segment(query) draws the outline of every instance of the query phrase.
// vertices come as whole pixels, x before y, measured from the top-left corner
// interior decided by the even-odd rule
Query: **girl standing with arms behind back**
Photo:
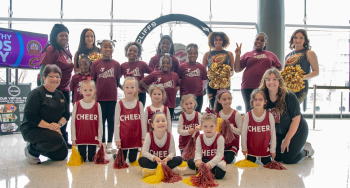
[[[107,140],[106,153],[111,153],[112,148],[112,144],[114,129],[114,121],[115,109],[117,98],[117,88],[121,75],[121,69],[120,64],[116,61],[112,59],[112,55],[114,50],[114,43],[109,40],[102,40],[102,58],[95,60],[91,66],[90,74],[96,82],[97,92],[96,91],[97,100],[101,106],[102,114],[103,132],[102,143],[105,144],[105,121],[107,120],[108,139]]]
[[[143,106],[141,102],[137,100],[138,94],[138,84],[137,80],[133,77],[128,77],[124,79],[123,90],[126,97],[119,101],[116,106],[115,115],[115,133],[114,135],[117,148],[123,150],[124,159],[125,161],[129,150],[129,162],[131,163],[135,161],[137,157],[138,148],[142,147],[145,136],[147,132],[146,125],[144,120],[145,118],[143,110]],[[112,156],[116,159],[116,153]]]

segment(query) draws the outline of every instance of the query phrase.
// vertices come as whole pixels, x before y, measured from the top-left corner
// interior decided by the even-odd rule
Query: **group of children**
[[[120,66],[118,62],[112,59],[114,45],[112,41],[104,40],[101,47],[102,57],[91,64],[89,57],[83,54],[79,56],[79,62],[80,73],[73,76],[71,83],[74,105],[71,124],[73,145],[78,145],[78,149],[84,160],[93,161],[97,145],[105,144],[105,136],[104,123],[107,119],[108,127],[108,136],[106,148],[106,153],[111,153],[113,135],[117,149],[123,149],[124,159],[128,158],[130,163],[137,160],[138,149],[142,147],[142,156],[138,161],[141,167],[143,176],[154,174],[157,164],[165,162],[177,174],[194,174],[201,163],[208,165],[217,179],[221,179],[225,176],[227,163],[232,163],[239,150],[239,134],[241,136],[242,153],[247,155],[247,159],[255,162],[257,158],[261,158],[262,163],[266,164],[274,158],[276,142],[274,128],[274,120],[272,114],[265,109],[267,101],[263,91],[256,89],[251,96],[251,103],[252,109],[242,118],[240,113],[231,108],[232,98],[231,93],[224,89],[217,92],[216,99],[215,112],[211,111],[202,114],[195,110],[198,104],[196,93],[192,94],[182,93],[180,104],[183,112],[180,116],[178,121],[179,147],[181,153],[191,137],[195,137],[195,159],[188,159],[188,167],[178,167],[184,160],[176,155],[174,138],[171,132],[171,112],[165,104],[167,100],[166,85],[155,82],[149,85],[148,92],[152,100],[152,104],[144,109],[146,89],[139,84],[143,79],[145,73],[151,73],[152,69],[144,62],[138,60],[141,54],[141,45],[135,42],[129,43],[125,48],[125,54],[130,60]],[[217,131],[217,118],[228,120],[235,137],[231,143],[225,143],[224,139]],[[125,98],[117,102],[117,86],[124,90]],[[172,44],[160,44],[163,53],[169,52]],[[189,47],[188,52],[198,54],[198,47]],[[124,83],[119,85],[119,79],[124,74]],[[191,63],[196,63],[196,58],[190,57]],[[204,134],[199,134],[201,129]]]

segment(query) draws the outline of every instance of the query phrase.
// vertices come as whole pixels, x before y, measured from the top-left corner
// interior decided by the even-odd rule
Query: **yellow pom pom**
[[[183,162],[178,166],[181,167],[187,167],[188,165],[189,164],[185,161],[181,161]]]
[[[132,166],[140,166],[138,162],[138,159],[140,159],[141,156],[142,158],[142,151],[141,149],[140,154],[138,158],[137,160],[129,164]]]
[[[281,74],[283,78],[288,89],[293,92],[296,93],[305,88],[305,83],[303,80],[304,76],[304,72],[305,73],[299,65],[295,66],[297,67],[292,66],[288,66],[284,68],[284,70]]]
[[[72,153],[67,164],[67,166],[79,166],[83,164],[84,163],[83,159],[80,154],[78,150],[77,150],[75,146],[73,146],[72,149]]]
[[[234,164],[233,165],[233,166],[240,167],[258,167],[259,165],[250,161],[246,159],[242,160],[241,160],[237,162]]]
[[[191,175],[190,177],[183,179],[182,182],[183,183],[189,186],[194,186],[190,179],[191,179]],[[197,176],[200,174],[195,175]]]
[[[216,131],[219,133],[221,129],[221,124],[223,120],[222,118],[217,118],[217,127]]]
[[[157,184],[161,182],[164,178],[164,173],[162,167],[161,163],[160,165],[159,163],[156,170],[156,173],[155,174],[142,179],[145,183],[152,184]]]

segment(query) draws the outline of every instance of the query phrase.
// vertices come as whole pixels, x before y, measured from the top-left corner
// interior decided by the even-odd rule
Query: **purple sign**
[[[40,34],[34,33],[8,29],[0,28],[0,67],[16,68],[35,69],[40,69],[40,61],[41,53],[48,40],[48,36],[44,34]]]

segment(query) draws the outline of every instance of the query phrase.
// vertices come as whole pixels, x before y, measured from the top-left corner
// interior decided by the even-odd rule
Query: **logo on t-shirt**
[[[104,69],[106,68],[101,68],[101,70],[99,71],[104,72]]]
[[[160,77],[158,78],[157,79],[158,84],[159,83],[161,79],[161,77]]]
[[[140,72],[138,67],[136,68],[130,72],[131,74],[132,72],[134,76],[141,76]],[[130,70],[130,67],[128,70],[127,68],[127,72],[128,74]]]
[[[77,88],[77,92],[81,91],[80,90],[81,84],[82,86],[83,81],[80,81],[78,84],[79,87]]]
[[[280,123],[280,115],[277,110],[276,108],[273,108],[269,110],[272,114],[274,116],[275,122],[276,123]]]
[[[267,58],[268,57],[264,54],[261,54],[259,55],[253,57],[259,59],[263,58]]]
[[[197,69],[186,74],[186,76],[191,77],[196,77],[194,76],[199,77],[200,75],[200,71],[198,67]]]
[[[173,81],[171,80],[165,83],[163,83],[164,88],[173,88]]]
[[[112,68],[108,70],[100,74],[99,73],[99,78],[103,78],[114,77],[114,68]]]

